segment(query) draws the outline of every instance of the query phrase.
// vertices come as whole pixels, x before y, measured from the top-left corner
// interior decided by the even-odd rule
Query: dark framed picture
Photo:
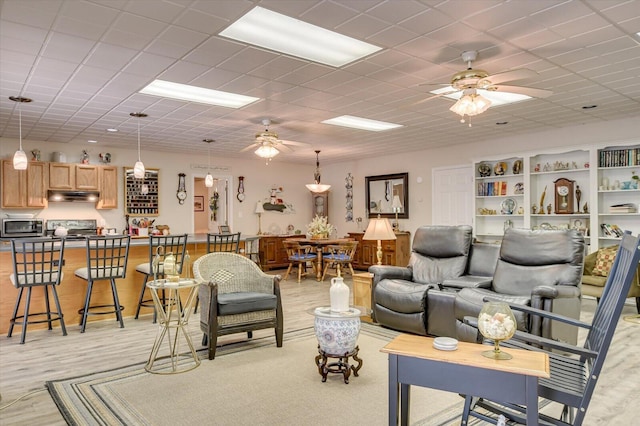
[[[204,211],[204,196],[194,196],[194,212],[200,212]]]
[[[230,227],[227,225],[219,225],[219,232],[222,234],[227,234],[231,233]]]

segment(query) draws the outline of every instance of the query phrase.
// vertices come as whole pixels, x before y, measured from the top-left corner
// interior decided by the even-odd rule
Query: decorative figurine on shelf
[[[31,151],[32,157],[32,161],[40,161],[41,155],[41,153],[39,149],[34,149]]]
[[[580,189],[579,185],[576,185],[575,196],[576,194],[577,207],[576,205],[578,213],[580,211],[580,207],[581,195],[582,191]]]
[[[81,163],[84,164],[89,164],[89,155],[87,151],[85,150],[82,151],[81,159]]]
[[[583,208],[583,212],[586,214],[590,213],[589,212],[588,204],[586,201]]]
[[[546,194],[547,186],[545,186],[545,188],[541,195],[539,207],[540,211],[540,214],[544,214],[544,202]]]
[[[540,165],[538,162],[534,168],[534,172],[540,172]]]
[[[534,205],[532,207],[532,214],[536,214],[537,212],[537,207],[538,206]]]
[[[210,202],[209,206],[211,211],[211,221],[217,221],[218,206],[219,194],[216,187],[213,195],[210,199]]]
[[[104,153],[106,154],[100,153],[99,154],[99,158],[102,163],[107,164],[111,163],[111,154],[109,153]]]
[[[547,206],[547,214],[549,214],[550,215],[552,211],[552,207],[550,202]]]

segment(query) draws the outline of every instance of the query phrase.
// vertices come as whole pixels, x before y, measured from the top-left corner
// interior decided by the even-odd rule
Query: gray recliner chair
[[[373,291],[373,319],[382,325],[397,330],[423,335],[427,335],[425,313],[426,297],[428,289],[439,284],[448,279],[458,277],[464,274],[466,269],[472,237],[472,227],[465,226],[425,226],[418,228],[414,236],[410,261],[408,267],[388,266],[371,266],[368,271],[374,274]]]
[[[580,286],[582,275],[585,247],[583,235],[575,230],[559,230],[545,231],[521,229],[508,229],[503,237],[498,260],[490,288],[463,288],[455,296],[455,313],[458,339],[468,341],[476,341],[478,330],[463,323],[465,316],[477,317],[486,299],[490,299],[525,305],[535,308],[559,313],[572,318],[579,318],[581,298]],[[577,334],[574,327],[563,327],[548,320],[542,320],[537,316],[530,318],[522,312],[513,311],[516,317],[518,329],[532,334],[576,344]]]

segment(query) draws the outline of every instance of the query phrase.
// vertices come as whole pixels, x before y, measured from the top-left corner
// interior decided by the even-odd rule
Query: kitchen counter
[[[79,324],[80,318],[78,311],[84,304],[87,282],[74,275],[74,271],[79,268],[86,267],[86,254],[84,241],[76,241],[65,242],[64,263],[63,269],[64,277],[58,289],[62,311],[64,315],[65,323],[68,327]],[[116,280],[120,302],[125,308],[122,315],[130,321],[135,314],[140,290],[143,280],[143,274],[136,272],[136,267],[140,264],[149,262],[149,238],[131,238],[126,277],[122,279]],[[6,334],[17,296],[18,291],[11,283],[9,276],[13,271],[13,263],[10,244],[7,240],[0,247],[0,334]],[[188,234],[187,246],[192,264],[198,258],[206,253],[206,234]],[[112,297],[108,281],[101,281],[96,284],[92,293],[92,304],[107,304],[112,303]],[[44,312],[44,294],[40,289],[36,289],[32,296],[30,312]],[[241,251],[246,246],[257,243],[260,237],[253,235],[241,236]],[[41,324],[30,324],[28,329],[40,329],[47,328],[47,323]],[[152,314],[152,308],[142,308],[141,315]],[[105,319],[98,316],[90,316],[89,321]],[[143,316],[139,319],[145,321],[152,319]],[[86,332],[90,333],[90,325]],[[247,253],[254,252],[250,249]]]

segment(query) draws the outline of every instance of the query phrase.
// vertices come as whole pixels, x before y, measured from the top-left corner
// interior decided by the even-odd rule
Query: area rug
[[[47,387],[67,423],[73,425],[165,425],[198,424],[225,425],[382,425],[388,422],[387,355],[378,351],[397,333],[364,323],[358,342],[363,365],[357,377],[351,376],[349,384],[344,383],[341,375],[331,373],[324,384],[313,361],[317,351],[317,342],[312,328],[286,333],[283,347],[277,348],[272,336],[218,348],[215,360],[203,360],[200,366],[188,372],[172,375],[155,375],[144,371],[144,363],[74,378],[47,382]],[[455,394],[417,387],[412,387],[411,425],[459,425],[463,399]],[[207,358],[204,350],[200,357]]]

